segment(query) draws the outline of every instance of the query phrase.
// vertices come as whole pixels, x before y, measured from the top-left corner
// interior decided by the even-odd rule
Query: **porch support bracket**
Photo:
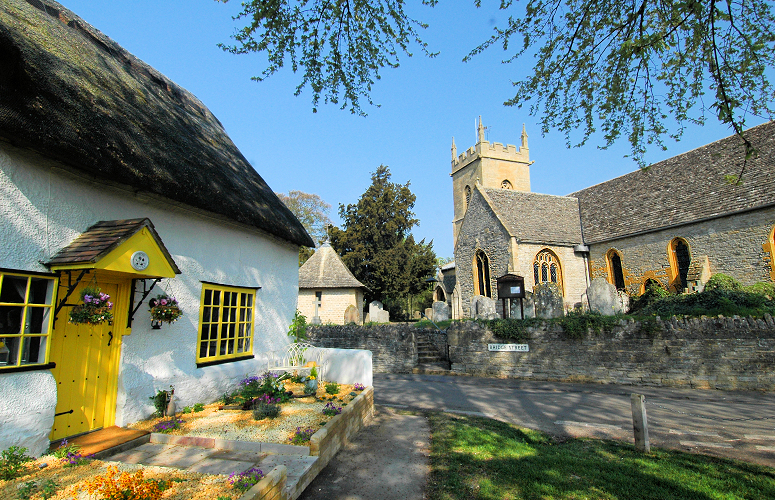
[[[136,313],[145,300],[154,288],[157,283],[161,282],[161,278],[154,278],[149,288],[146,279],[138,280],[140,279],[133,279],[130,300],[130,304],[134,304],[134,299],[137,281],[143,281],[143,294],[139,301],[137,305],[131,312],[128,318],[127,327],[131,329],[133,318]]]
[[[53,322],[53,326],[55,326],[57,317],[60,311],[66,305],[66,302],[76,288],[80,283],[85,275],[91,270],[87,269],[83,269],[73,283],[73,278],[71,270],[61,271],[57,271],[60,278],[60,284],[61,282],[61,277],[63,272],[66,272],[68,276],[68,280],[67,291],[64,297],[58,303],[55,309]]]

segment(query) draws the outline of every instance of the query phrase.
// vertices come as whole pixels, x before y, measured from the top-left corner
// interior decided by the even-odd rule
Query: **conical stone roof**
[[[314,288],[318,289],[323,288],[367,288],[362,283],[358,281],[344,264],[338,255],[328,243],[324,243],[302,266],[299,270],[299,289],[305,289]]]

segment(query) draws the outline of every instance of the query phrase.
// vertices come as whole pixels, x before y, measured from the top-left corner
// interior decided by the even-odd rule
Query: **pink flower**
[[[161,305],[167,305],[168,301],[165,299],[161,299],[160,301]]]

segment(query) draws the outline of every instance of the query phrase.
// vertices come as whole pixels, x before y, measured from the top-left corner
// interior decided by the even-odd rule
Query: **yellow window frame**
[[[0,270],[0,374],[4,371],[16,371],[46,365],[49,359],[51,339],[58,282],[57,277],[44,274]],[[19,296],[23,295],[18,288],[11,290],[9,280],[21,281],[25,280],[23,296],[20,301],[8,301],[7,293],[15,291]],[[48,282],[44,292],[45,297],[41,303],[38,292],[33,290],[32,281]],[[33,353],[37,353],[36,362],[29,362]],[[34,327],[39,322],[40,327],[38,332],[31,331]],[[6,292],[6,301],[2,297],[2,292]]]
[[[205,363],[243,357],[252,355],[253,351],[255,316],[255,303],[256,289],[213,284],[203,282],[200,304],[199,330],[196,351],[197,363]]]

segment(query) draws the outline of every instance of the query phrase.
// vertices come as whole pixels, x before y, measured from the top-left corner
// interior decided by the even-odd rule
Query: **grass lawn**
[[[775,469],[736,461],[655,448],[647,455],[637,452],[632,445],[618,442],[588,439],[571,439],[561,443],[547,434],[484,418],[437,413],[428,413],[431,430],[431,473],[428,481],[427,496],[428,500],[465,499],[574,499],[654,499],[661,500],[684,499],[775,499]]]

